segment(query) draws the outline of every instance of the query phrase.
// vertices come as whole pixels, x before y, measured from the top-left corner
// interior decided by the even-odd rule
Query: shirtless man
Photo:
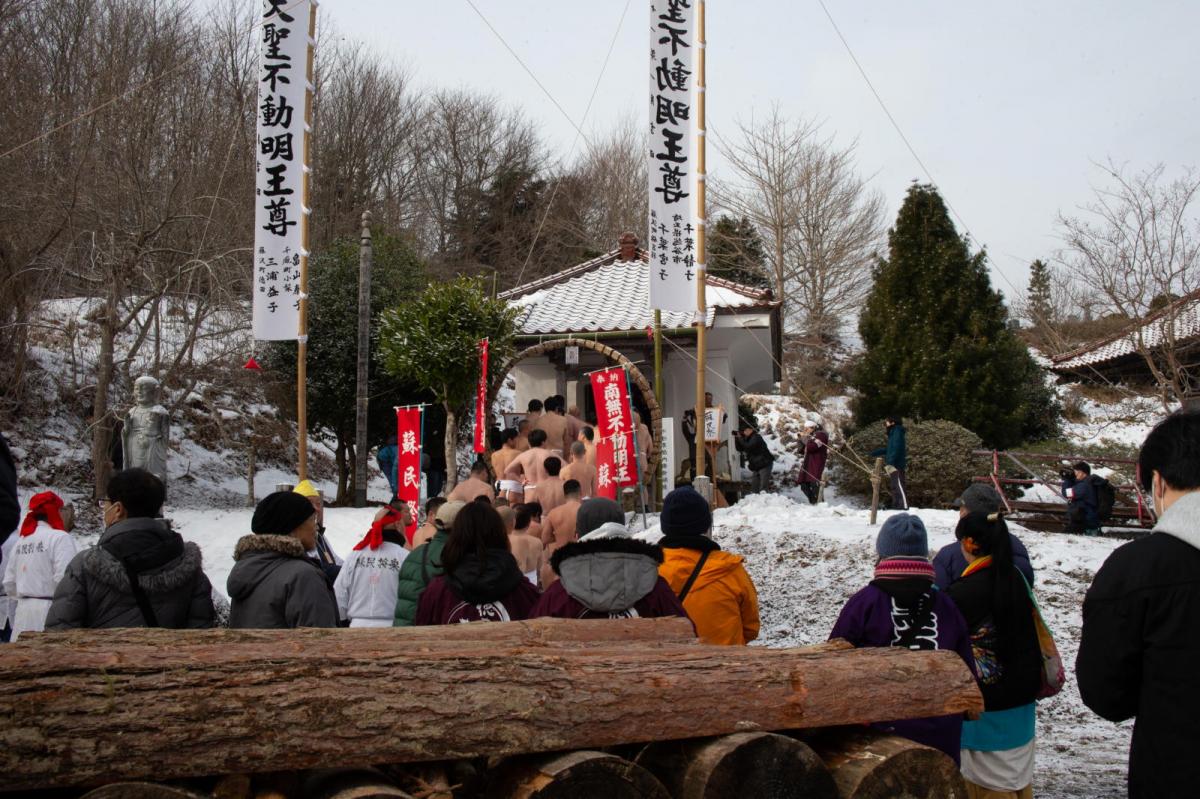
[[[530,512],[526,507],[522,507],[512,514],[513,522],[508,526],[510,548],[520,570],[533,585],[537,586],[539,581],[539,572],[543,564],[543,546],[539,538],[530,533]]]
[[[515,444],[516,449],[520,453],[528,451],[531,447],[529,440],[529,434],[532,429],[531,422],[527,419],[520,419],[517,425],[517,438]]]
[[[594,441],[595,435],[595,429],[591,426],[585,425],[581,430],[578,440],[583,443],[586,449],[586,463],[594,468],[596,464],[596,446]]]
[[[574,480],[578,481],[581,487],[581,494],[584,499],[595,496],[596,488],[596,468],[587,463],[586,454],[586,447],[582,441],[574,441],[571,446],[570,463],[562,469],[560,476],[566,481]]]
[[[435,519],[438,509],[448,501],[443,497],[433,497],[428,499],[425,505],[425,523],[419,527],[414,533],[410,549],[414,549],[432,538],[436,532]]]
[[[564,482],[564,503],[547,513],[541,534],[541,541],[547,552],[551,553],[560,547],[575,540],[577,514],[582,502],[579,481],[572,479]]]
[[[531,429],[536,428],[536,423],[543,414],[543,404],[541,400],[533,399],[528,402],[525,419],[531,425]]]
[[[495,493],[492,486],[488,480],[488,466],[483,460],[478,460],[473,465],[468,479],[458,484],[446,498],[450,501],[472,502],[481,496],[486,496],[490,504],[495,498]]]
[[[503,482],[505,472],[511,463],[520,453],[517,447],[518,430],[510,428],[502,433],[502,447],[492,454],[492,467],[499,481]],[[503,484],[498,496],[508,497],[510,491]]]
[[[563,457],[569,446],[570,441],[567,437],[568,433],[568,423],[559,406],[555,397],[549,397],[545,405],[545,411],[534,424],[535,429],[545,431],[547,438],[547,448]]]
[[[556,456],[551,456],[544,461],[546,476],[538,485],[537,494],[538,501],[542,508],[544,513],[549,513],[555,508],[564,503],[563,481],[560,475],[563,462]]]
[[[546,447],[546,433],[540,430],[533,430],[529,435],[531,449],[513,459],[503,474],[503,479],[509,483],[509,500],[514,500],[514,494],[519,494],[511,484],[523,485],[523,498],[527,503],[535,498],[537,484],[547,476],[543,462],[554,455]]]
[[[569,450],[570,443],[574,442],[578,437],[580,431],[585,424],[579,415],[579,410],[577,406],[572,406],[567,410],[565,397],[557,394],[556,399],[557,404],[560,409],[565,409],[565,414],[564,418],[567,423],[566,447],[565,452]]]
[[[515,507],[514,509],[518,514],[516,518],[516,530],[526,532],[536,538],[540,541],[541,536],[543,513],[541,506],[538,502],[529,502]],[[522,523],[523,517],[519,514],[523,510],[527,512],[529,518],[527,522]]]

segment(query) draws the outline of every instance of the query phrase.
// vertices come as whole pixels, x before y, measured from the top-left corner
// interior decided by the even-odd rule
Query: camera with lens
[[[1063,469],[1059,471],[1059,475],[1063,481],[1068,481],[1074,479],[1074,474],[1073,470],[1069,469]]]

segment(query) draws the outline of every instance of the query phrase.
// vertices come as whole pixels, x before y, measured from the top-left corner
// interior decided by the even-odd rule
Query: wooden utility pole
[[[372,238],[370,229],[371,215],[369,211],[363,211],[360,250],[358,300],[358,337],[356,391],[356,441],[354,481],[354,507],[361,508],[366,506],[367,492],[368,409],[369,405],[368,382],[368,368],[370,353],[370,314],[371,276],[373,255]]]
[[[706,445],[704,438],[705,419],[706,323],[707,314],[706,289],[706,143],[705,135],[706,103],[706,58],[705,1],[701,0],[697,6],[697,46],[695,54],[697,59],[697,123],[698,129],[697,152],[696,248],[697,286],[697,347],[696,408],[697,430],[695,476],[699,477],[705,474]]]
[[[314,2],[310,7],[306,72],[307,87],[304,114],[305,128],[304,137],[304,166],[302,200],[303,206],[301,217],[302,243],[300,262],[299,327],[297,339],[297,419],[298,431],[297,454],[297,472],[299,481],[307,479],[307,404],[306,399],[308,326],[307,322],[309,250],[310,246],[311,188],[310,170],[311,164],[314,72],[314,56],[313,43],[315,36],[317,6]]]

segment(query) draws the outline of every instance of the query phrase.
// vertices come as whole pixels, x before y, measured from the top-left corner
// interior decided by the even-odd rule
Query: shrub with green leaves
[[[972,451],[983,446],[979,436],[953,422],[942,420],[915,422],[905,419],[908,461],[906,470],[908,501],[913,507],[945,508],[956,499],[975,476],[980,475],[980,459],[972,457]],[[873,467],[874,461],[867,453],[886,444],[886,433],[883,421],[878,421],[858,430],[847,440],[847,448],[856,453],[868,466]],[[870,477],[861,470],[843,463],[837,467],[836,482],[843,492],[869,497],[871,493]],[[886,478],[882,483],[881,497],[889,497]]]

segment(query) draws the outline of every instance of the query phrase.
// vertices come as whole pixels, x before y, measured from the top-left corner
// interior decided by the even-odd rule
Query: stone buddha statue
[[[159,477],[166,485],[167,477],[167,450],[169,438],[169,418],[167,410],[159,403],[159,381],[152,376],[144,375],[135,380],[134,389],[136,404],[125,417],[122,438],[125,466],[145,469]]]

